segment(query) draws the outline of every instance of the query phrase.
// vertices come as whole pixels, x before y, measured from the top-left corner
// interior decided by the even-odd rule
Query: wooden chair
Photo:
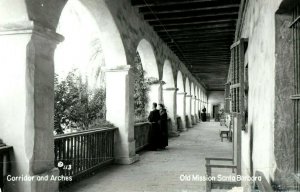
[[[223,138],[227,138],[228,141],[229,139],[229,134],[230,130],[226,128],[222,129],[220,129],[219,132],[221,140],[221,142],[223,142]]]
[[[256,171],[255,174],[256,177],[260,177],[261,179],[261,181],[258,180],[258,178],[255,182],[255,189],[256,187],[259,191],[260,192],[273,192],[273,190],[271,186],[268,182],[263,173],[259,171]]]
[[[207,178],[210,178],[212,175],[212,170],[213,168],[224,169],[232,169],[232,173],[234,173],[237,168],[237,166],[235,165],[233,165],[233,159],[227,158],[205,158],[206,162],[206,170]],[[211,180],[207,179],[206,184],[206,190],[207,192],[211,192],[212,189],[231,189],[234,187],[240,186],[242,184],[239,182],[229,181],[225,181]],[[211,161],[219,161],[228,162],[232,162],[232,165],[216,164],[211,164]]]

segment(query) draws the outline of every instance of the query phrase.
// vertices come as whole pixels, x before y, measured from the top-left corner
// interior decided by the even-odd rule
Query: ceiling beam
[[[239,8],[239,4],[237,3],[233,3],[229,4],[228,2],[214,2],[216,3],[212,3],[209,5],[205,5],[202,3],[194,3],[179,5],[175,4],[173,5],[163,6],[143,7],[139,8],[139,12],[144,14],[147,13],[155,13],[153,14],[162,13],[177,13],[191,11],[196,11],[213,10],[227,8]]]
[[[235,27],[235,23],[231,22],[231,23],[211,24],[206,25],[202,25],[194,26],[196,25],[188,26],[165,26],[167,27],[162,26],[158,26],[154,27],[154,30],[157,32],[166,32],[164,31],[171,32],[176,32],[181,31],[179,32],[192,31],[198,30],[211,29],[233,29]]]
[[[235,15],[230,15],[226,16],[222,15],[223,16],[214,16],[197,18],[193,17],[194,18],[182,19],[173,19],[167,20],[161,21],[163,20],[152,21],[148,21],[149,24],[153,26],[160,26],[165,25],[165,26],[169,25],[188,24],[199,24],[204,23],[209,21],[213,22],[219,22],[223,20],[229,21],[236,20],[237,18],[237,14],[233,14]]]
[[[200,11],[189,11],[181,13],[175,13],[177,14],[171,13],[166,13],[162,14],[158,13],[154,15],[153,13],[148,14],[144,14],[144,20],[149,21],[156,21],[160,20],[160,21],[179,20],[193,18],[201,18],[215,16],[227,16],[234,15],[238,14],[238,8],[232,9],[234,8],[226,8],[224,9],[218,9],[217,11],[209,10],[198,12]]]
[[[131,3],[133,6],[137,7],[154,6],[161,5],[159,6],[168,5],[174,5],[190,3],[208,2],[215,1],[220,1],[218,0],[165,0],[161,1],[145,0],[132,0]],[[227,0],[222,0],[225,1]],[[233,1],[236,2],[238,1]]]
[[[166,33],[165,31],[159,32],[156,33],[162,38],[169,38],[170,36],[173,37],[179,37],[196,36],[214,35],[217,35],[225,33],[230,33],[234,34],[235,30],[234,28],[221,28],[217,29],[210,29],[198,31],[192,30],[194,31],[178,32],[170,32]]]

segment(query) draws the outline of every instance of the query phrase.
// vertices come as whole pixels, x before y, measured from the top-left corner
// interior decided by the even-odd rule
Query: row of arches
[[[129,30],[123,26],[125,22],[122,14],[118,12],[117,8],[123,5],[120,1],[86,0],[58,1],[13,0],[0,2],[0,55],[1,61],[0,84],[3,89],[0,95],[0,108],[1,138],[8,144],[14,147],[12,175],[25,175],[58,174],[56,169],[53,169],[54,149],[53,143],[54,111],[54,85],[56,68],[65,71],[63,65],[67,66],[70,61],[74,62],[70,66],[78,62],[83,73],[87,75],[87,81],[92,81],[91,87],[96,87],[101,79],[105,79],[105,90],[106,98],[105,105],[106,119],[119,128],[115,138],[114,156],[117,163],[128,164],[136,161],[138,157],[135,152],[134,127],[134,114],[133,83],[135,78],[131,68],[133,59],[139,53],[143,69],[146,77],[152,78],[149,94],[150,102],[164,102],[169,111],[169,115],[172,120],[172,131],[177,132],[176,120],[178,115],[185,119],[185,115],[195,115],[196,110],[207,101],[204,89],[193,79],[191,74],[186,71],[180,70],[170,61],[175,58],[167,58],[165,54],[159,54],[161,59],[157,58],[158,52],[146,38],[141,38],[142,32],[136,37],[130,34],[126,34]],[[91,53],[85,53],[87,45],[81,41],[91,36],[96,38],[100,43],[99,49],[100,55],[96,61],[87,65],[83,65],[84,60],[76,59],[78,55],[87,55]],[[75,17],[82,22],[83,26],[88,23],[94,28],[88,29],[93,35],[86,33],[80,28],[67,21],[66,34],[62,34],[64,26],[62,21],[67,18],[68,12],[74,13]],[[42,189],[27,182],[15,184],[13,191],[42,191]],[[69,42],[69,37],[67,33],[74,35],[75,42],[64,48],[60,47],[62,41]],[[98,72],[99,68],[106,74],[102,77]],[[160,52],[166,51],[171,52],[168,48],[160,48]],[[57,183],[53,183],[53,188],[57,187]],[[87,20],[81,15],[86,15]],[[134,44],[138,46],[133,49]],[[78,13],[79,9],[83,11]]]

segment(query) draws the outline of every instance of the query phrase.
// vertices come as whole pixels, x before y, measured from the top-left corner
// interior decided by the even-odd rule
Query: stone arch
[[[185,88],[187,95],[191,95],[190,80],[189,82],[188,76],[185,81]]]
[[[185,105],[186,117],[187,115],[186,123],[186,127],[190,128],[192,127],[191,110],[191,104],[192,100],[191,91],[191,86],[189,78],[187,77],[185,81],[186,98]]]
[[[165,83],[164,87],[167,88],[173,88],[175,87],[175,83],[174,79],[173,70],[171,63],[169,60],[165,60],[164,64],[163,69],[162,79]]]
[[[110,69],[115,68],[119,66],[126,66],[127,62],[126,55],[121,36],[113,17],[111,14],[109,9],[106,4],[105,0],[77,0],[82,3],[94,18],[97,24],[100,31],[99,37],[101,38],[101,43],[104,49],[103,50],[106,68]]]
[[[185,92],[184,86],[184,82],[183,78],[182,73],[183,72],[179,71],[177,73],[177,90],[178,88],[177,95],[177,116],[181,117],[180,118],[180,121],[176,121],[180,124],[178,126],[181,131],[187,130],[186,129],[186,121],[185,116],[186,118],[185,103],[186,99],[185,98],[186,93]]]
[[[181,71],[178,71],[177,76],[177,87],[179,92],[185,92],[184,83],[183,76]]]
[[[159,79],[159,73],[156,59],[153,47],[146,39],[142,39],[139,43],[137,47],[137,52],[139,53],[143,67],[144,71],[146,71],[145,77],[151,77]]]

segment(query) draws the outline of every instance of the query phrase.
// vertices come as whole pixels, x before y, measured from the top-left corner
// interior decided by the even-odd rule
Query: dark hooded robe
[[[205,106],[202,110],[203,114],[202,112],[202,121],[205,122],[206,120],[206,110]]]
[[[160,114],[159,110],[155,109],[156,110],[151,111],[148,117],[148,121],[152,124],[151,125],[149,133],[149,147],[151,150],[155,150],[159,147],[160,135],[160,128],[159,124],[160,118]]]
[[[160,125],[161,135],[160,144],[159,148],[160,148],[164,149],[167,145],[168,147],[168,118],[167,114],[166,109],[161,109],[160,112]]]

